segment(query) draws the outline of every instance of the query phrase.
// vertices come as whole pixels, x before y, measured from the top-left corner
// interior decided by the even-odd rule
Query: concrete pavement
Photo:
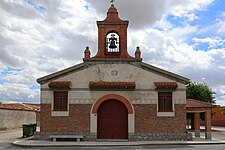
[[[6,130],[0,131],[0,141],[1,143],[6,142],[12,142],[16,140],[14,139],[22,139],[22,128],[18,128],[16,129]]]
[[[155,145],[196,145],[215,144],[225,144],[225,139],[224,141],[218,140],[212,139],[214,140],[205,140],[199,139],[201,140],[187,141],[141,141],[115,142],[62,142],[44,141],[30,140],[20,141],[16,141],[12,144],[17,146],[32,147],[73,147],[81,147],[86,146],[84,147],[99,146],[136,146]]]
[[[8,130],[0,131],[0,149],[3,149],[11,146],[11,143],[15,141],[15,139],[19,140],[23,138],[21,138],[22,136],[22,129],[20,128],[18,129]]]
[[[71,146],[76,147],[76,146],[80,147],[85,146],[133,146],[154,145],[194,145],[199,144],[197,145],[212,144],[225,144],[225,127],[213,127],[212,130],[212,134],[213,138],[212,140],[208,140],[204,139],[204,132],[201,133],[201,137],[199,138],[194,138],[193,141],[141,141],[129,142],[131,141],[123,142],[84,142],[86,141],[80,142],[64,142],[56,141],[58,142],[49,141],[33,140],[32,137],[26,138],[21,138],[22,136],[22,129],[19,129],[7,131],[0,131],[0,143],[3,142],[12,142],[12,144],[17,146],[34,147],[52,147]],[[192,132],[194,131],[189,131]]]

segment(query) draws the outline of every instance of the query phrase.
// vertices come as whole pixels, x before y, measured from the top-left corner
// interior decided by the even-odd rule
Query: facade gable
[[[47,83],[51,81],[59,79],[63,77],[89,68],[97,65],[104,64],[111,64],[112,67],[114,63],[116,67],[117,65],[118,64],[127,64],[128,66],[130,65],[135,67],[133,69],[137,70],[138,68],[141,69],[139,72],[144,71],[142,72],[147,71],[151,73],[156,74],[165,78],[167,78],[171,80],[171,81],[175,81],[186,85],[186,84],[190,83],[190,80],[187,78],[170,72],[153,66],[142,62],[128,62],[124,61],[124,62],[120,60],[120,61],[112,63],[108,61],[99,61],[82,63],[71,67],[57,72],[46,76],[38,79],[37,80],[38,83],[43,84]],[[100,79],[98,80],[101,81],[101,73],[103,76],[103,72],[100,72],[99,77],[95,77]],[[126,71],[122,69],[121,72],[123,72],[127,75],[130,72],[125,72]],[[96,70],[93,72],[89,72],[92,73],[96,72]],[[112,75],[113,73],[112,69],[111,67]],[[114,73],[116,73],[115,71]],[[131,71],[132,73],[132,70]],[[108,73],[109,75],[109,72]]]

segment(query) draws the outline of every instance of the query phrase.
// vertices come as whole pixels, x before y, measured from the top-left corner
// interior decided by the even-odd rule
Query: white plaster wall
[[[51,103],[53,98],[53,92],[51,91],[43,91],[42,89],[41,93],[41,97],[40,95],[41,99],[41,103]]]
[[[109,94],[117,94],[122,96],[126,98],[134,104],[157,104],[157,93],[158,92],[154,91],[155,87],[154,82],[174,82],[174,81],[142,69],[128,64],[99,64],[78,72],[73,73],[69,75],[56,80],[57,81],[72,81],[71,89],[69,92],[69,104],[93,104],[97,100],[103,96]],[[116,81],[135,82],[137,91],[89,91],[89,81]],[[174,104],[186,104],[186,92],[183,90],[186,88],[184,84],[178,83],[177,91],[174,91]],[[52,103],[52,91],[43,91],[42,89],[41,96],[41,103]],[[47,82],[46,84],[42,85],[42,88],[49,89]]]
[[[69,91],[69,104],[92,104],[102,97],[109,94],[116,94],[124,97],[129,100],[132,104],[157,104],[158,96],[157,91],[92,91],[86,90],[88,91]],[[174,91],[173,96],[174,104],[186,104],[186,92],[184,91]],[[41,100],[42,103],[50,104],[52,103],[52,99],[50,99],[46,98]],[[42,95],[50,96],[54,92],[50,91],[41,91],[43,92]]]
[[[89,81],[118,81],[131,82],[135,82],[136,84],[136,89],[155,89],[154,82],[174,82],[173,80],[160,76],[132,65],[126,64],[99,64],[80,71],[78,72],[73,73],[67,76],[65,76],[57,80],[58,81],[67,81],[67,80],[72,82],[72,87],[70,88],[89,88]],[[185,85],[178,83],[178,88],[183,89],[185,88]],[[42,84],[42,88],[48,88],[48,83],[47,83],[43,85]]]
[[[18,128],[22,127],[23,124],[30,123],[36,123],[36,113],[31,111],[24,111],[12,110],[8,110],[0,109],[0,130],[14,128]]]

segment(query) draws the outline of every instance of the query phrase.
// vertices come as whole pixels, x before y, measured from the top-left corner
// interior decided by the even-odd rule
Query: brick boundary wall
[[[212,127],[213,126],[225,127],[225,120],[212,120],[211,123]],[[201,120],[200,123],[201,126],[205,126],[205,121]],[[191,124],[189,123],[188,123],[189,125]]]
[[[212,125],[214,126],[218,126],[225,127],[225,115],[222,115],[221,111],[222,113],[222,110],[220,109],[225,108],[225,106],[219,106],[215,107],[211,110],[216,113],[212,116]]]
[[[225,107],[225,106],[217,106],[213,108],[212,107],[212,112],[216,114],[212,115],[211,125],[214,126],[216,126],[225,127],[225,115],[222,115],[221,112],[221,108]],[[205,121],[203,120],[202,119],[200,123],[202,125],[200,126],[204,126],[205,125]],[[186,123],[189,124],[190,124],[190,122]]]

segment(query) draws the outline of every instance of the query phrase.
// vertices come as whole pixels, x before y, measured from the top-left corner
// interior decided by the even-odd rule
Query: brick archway
[[[133,114],[133,109],[129,101],[125,98],[119,95],[113,94],[108,94],[110,95],[106,95],[100,98],[94,105],[92,109],[91,115],[92,114],[97,114],[98,109],[99,107],[103,102],[108,100],[111,99],[117,100],[123,103],[126,107],[128,111],[128,114]]]

